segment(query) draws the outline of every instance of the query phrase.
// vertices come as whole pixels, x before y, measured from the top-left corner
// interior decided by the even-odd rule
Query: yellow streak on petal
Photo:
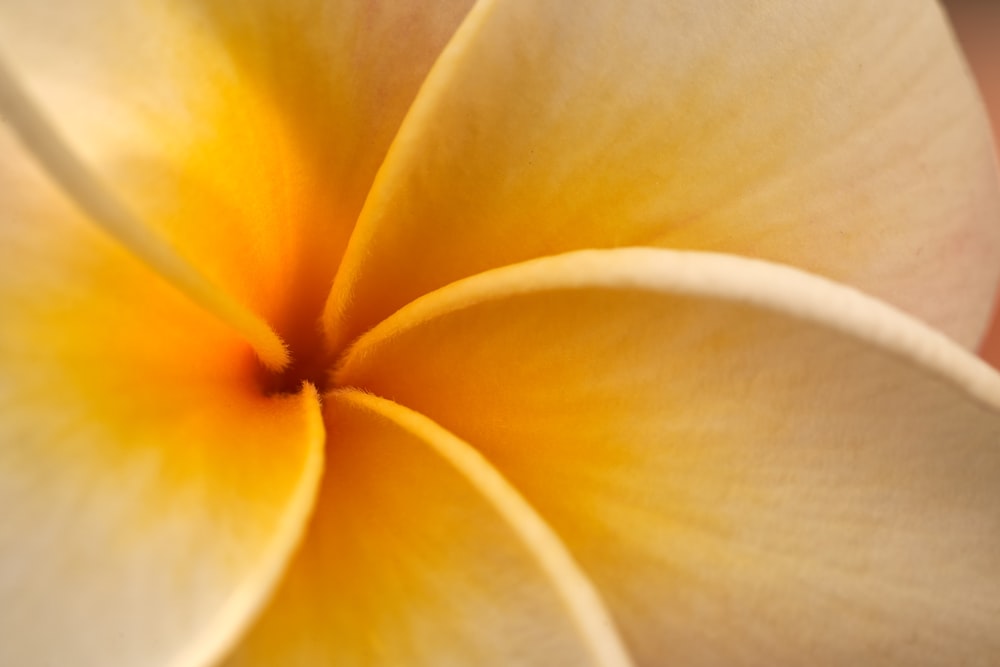
[[[446,286],[410,304],[358,340],[336,378],[414,409],[475,446],[526,497],[560,536],[602,592],[639,664],[730,665],[914,665],[995,664],[1000,654],[997,623],[1000,613],[1000,375],[939,333],[858,292],[787,267],[716,254],[640,249],[576,252],[491,271]]]
[[[308,526],[308,519],[312,514],[323,471],[323,446],[325,432],[318,394],[314,386],[305,382],[300,393],[286,400],[292,403],[300,403],[306,416],[302,438],[310,444],[300,476],[300,482],[289,496],[284,514],[274,528],[270,547],[261,560],[257,570],[223,603],[219,612],[201,631],[196,641],[184,647],[183,651],[169,663],[169,667],[186,667],[213,663],[237,642],[250,621],[265,608],[274,590],[281,581],[281,576]]]
[[[133,215],[71,150],[16,79],[4,61],[0,57],[0,112],[28,150],[79,207],[96,223],[161,277],[203,308],[234,329],[251,345],[264,365],[273,370],[282,370],[290,361],[289,353],[284,343],[267,324],[247,309],[211,284],[157,235]]]
[[[631,667],[632,663],[599,594],[557,535],[511,484],[478,452],[468,444],[449,433],[426,417],[388,400],[351,389],[334,392],[337,398],[355,406],[383,416],[417,437],[457,471],[492,505],[535,558],[557,591],[584,644],[593,656],[596,664],[605,667]]]
[[[267,601],[307,526],[322,473],[324,431],[317,392],[307,385],[299,395],[266,399],[238,382],[208,378],[184,383],[160,376],[92,405],[75,399],[73,387],[60,387],[38,396],[26,389],[29,369],[5,359],[22,390],[0,387],[0,441],[0,500],[5,516],[0,528],[0,587],[6,593],[0,623],[6,633],[0,647],[0,665],[72,664],[90,667],[156,665],[179,667],[210,664],[226,651]]]
[[[857,287],[907,310],[970,346],[982,334],[1000,265],[1000,193],[981,104],[934,0],[894,0],[877,4],[856,2],[670,2],[581,0],[568,12],[561,3],[505,0],[479,2],[431,70],[376,178],[336,278],[324,321],[332,339],[348,342],[421,294],[487,269],[576,249],[650,246],[732,253],[792,265]]]

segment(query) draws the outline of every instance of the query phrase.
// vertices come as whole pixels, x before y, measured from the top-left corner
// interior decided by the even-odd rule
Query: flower
[[[1,78],[0,369],[0,664],[21,666],[524,665],[994,664],[1000,657],[1000,376],[968,352],[983,334],[1000,265],[999,194],[984,114],[938,6],[926,1],[772,3],[520,0],[389,4],[342,0],[39,3],[11,0],[0,7],[0,43],[11,71]]]

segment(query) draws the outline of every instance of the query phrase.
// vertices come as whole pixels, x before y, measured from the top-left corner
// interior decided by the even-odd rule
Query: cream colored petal
[[[418,295],[470,274],[522,260],[577,249],[640,245],[725,252],[790,264],[855,286],[917,315],[971,347],[983,332],[1000,263],[1000,198],[984,113],[940,10],[933,0],[891,0],[887,2],[626,2],[500,0],[478,5],[430,75],[376,181],[327,308],[326,327],[348,341]]]
[[[319,482],[324,432],[316,392],[308,388],[295,396],[267,398],[260,391],[260,370],[248,344],[155,275],[74,210],[17,151],[4,134],[0,139],[0,314],[0,638],[0,664],[21,667],[192,667],[206,665],[231,645],[270,592],[306,523]]]
[[[325,411],[331,439],[328,472],[309,535],[272,605],[227,663],[228,667],[312,667],[320,665],[427,666],[590,665],[625,667],[631,664],[597,594],[552,531],[495,470],[470,447],[426,418],[389,401],[350,390],[326,395]]]
[[[409,305],[360,339],[345,361],[337,380],[392,399],[426,415],[476,447],[515,485],[562,537],[601,591],[640,665],[991,665],[1000,661],[1000,376],[943,336],[857,292],[794,270],[731,256],[639,249],[574,253],[501,269],[450,285]]]
[[[471,0],[430,3],[372,3],[350,0],[271,2],[223,2],[179,1],[38,3],[33,0],[12,0],[0,6],[0,46],[69,139],[146,222],[163,231],[194,264],[273,323],[285,340],[300,351],[315,344],[317,321],[346,241],[374,174],[401,119],[431,63],[464,14]]]

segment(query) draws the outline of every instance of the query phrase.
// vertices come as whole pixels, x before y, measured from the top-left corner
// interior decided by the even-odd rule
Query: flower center
[[[311,383],[321,394],[329,388],[329,373],[336,356],[325,342],[320,321],[329,289],[326,275],[309,269],[309,263],[290,262],[291,267],[269,284],[278,286],[283,298],[272,308],[250,308],[204,275],[166,240],[124,205],[90,168],[73,151],[0,58],[0,115],[10,126],[28,151],[87,216],[152,270],[195,303],[241,336],[252,348],[257,358],[254,378],[259,389],[267,395],[298,393],[305,383]],[[292,213],[310,215],[309,209]]]
[[[276,392],[297,380],[319,381],[326,375],[314,368],[317,356],[308,350],[322,350],[323,346],[311,340],[304,341],[299,350],[302,358],[298,365],[290,365],[288,345],[271,326],[248,308],[214,285],[180,255],[161,237],[144,224],[126,207],[112,193],[69,147],[4,62],[0,58],[0,113],[28,151],[88,217],[156,273],[202,308],[241,335],[253,349],[261,363],[263,376],[277,378],[274,382]],[[309,328],[297,327],[307,333]]]
[[[267,367],[264,363],[257,363],[256,382],[265,395],[294,394],[300,391],[304,383],[311,383],[321,395],[331,387],[329,376],[334,361],[331,354],[326,350],[318,322],[312,326],[300,327],[283,335],[290,351],[291,361],[284,369],[276,370]]]

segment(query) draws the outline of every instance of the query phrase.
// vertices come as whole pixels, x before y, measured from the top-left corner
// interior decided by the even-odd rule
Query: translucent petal
[[[601,591],[639,664],[706,665],[922,665],[993,664],[1000,653],[1000,376],[939,334],[856,292],[791,269],[722,255],[633,249],[576,253],[510,267],[457,282],[409,305],[360,339],[343,364],[337,379],[419,410],[475,446],[516,486],[558,532]]]
[[[1000,200],[986,121],[972,83],[937,4],[931,0],[799,3],[663,2],[590,0],[574,3],[503,0],[479,4],[433,70],[407,118],[370,195],[326,311],[326,328],[347,342],[413,298],[462,277],[505,264],[576,249],[640,245],[725,252],[790,264],[852,285],[906,309],[972,347],[984,331],[1000,261]]]
[[[323,429],[316,391],[306,388],[297,396],[267,398],[259,391],[257,362],[247,343],[154,274],[74,210],[8,141],[0,134],[0,290],[0,517],[0,664],[33,666],[70,664],[85,667],[188,667],[206,664],[227,648],[269,595],[307,520],[320,475]]]
[[[598,665],[602,667],[625,667],[631,664],[599,598],[559,540],[524,501],[474,450],[429,420],[391,402],[352,390],[325,396],[327,424],[332,437],[328,471],[310,533],[271,606],[228,662],[229,667],[344,665]]]
[[[266,318],[299,354],[315,346],[316,325],[342,251],[375,172],[402,117],[431,63],[462,17],[471,0],[437,2],[429,9],[417,3],[374,4],[352,0],[273,2],[90,2],[53,5],[25,0],[13,0],[0,6],[0,41],[7,56],[72,143],[141,218],[160,231],[213,280]]]

